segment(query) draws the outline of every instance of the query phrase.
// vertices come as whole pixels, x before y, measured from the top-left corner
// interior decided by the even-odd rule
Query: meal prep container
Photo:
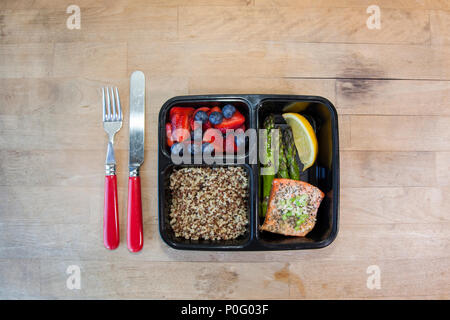
[[[198,95],[175,97],[167,101],[160,110],[158,124],[158,213],[160,234],[164,242],[175,249],[206,250],[294,250],[320,248],[327,246],[334,240],[338,233],[339,201],[339,163],[338,122],[336,110],[329,100],[316,96],[286,95]],[[228,164],[233,161],[237,162],[237,155],[224,157],[224,164],[207,165],[203,159],[202,164],[185,164],[177,165],[171,162],[170,151],[166,143],[165,123],[169,121],[169,111],[173,106],[182,107],[223,106],[229,103],[233,104],[246,118],[246,128],[261,129],[264,118],[270,113],[281,114],[289,111],[284,110],[295,110],[313,120],[312,124],[316,132],[319,149],[317,159],[314,165],[301,174],[301,180],[316,186],[324,192],[325,196],[318,210],[316,223],[314,229],[304,237],[294,237],[260,231],[259,227],[263,222],[263,218],[259,218],[259,206],[260,192],[259,187],[260,171],[259,164],[249,164],[248,144],[245,153],[244,164]],[[170,174],[176,169],[184,167],[213,167],[230,165],[239,166],[244,168],[248,175],[249,183],[248,198],[248,218],[249,222],[246,233],[235,240],[188,240],[175,236],[169,222],[169,218],[171,198],[169,187]]]

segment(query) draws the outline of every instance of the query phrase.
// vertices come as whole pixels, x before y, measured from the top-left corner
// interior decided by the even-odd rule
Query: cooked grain
[[[202,239],[221,240],[235,239],[245,233],[248,223],[248,178],[245,170],[241,167],[230,166],[228,167],[193,167],[174,170],[170,177],[170,190],[172,194],[172,200],[170,210],[170,224],[176,236],[194,240]]]

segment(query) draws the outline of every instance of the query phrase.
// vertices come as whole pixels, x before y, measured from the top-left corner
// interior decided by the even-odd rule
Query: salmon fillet
[[[324,194],[321,190],[314,186],[305,182],[289,179],[274,179],[273,182],[267,211],[264,223],[261,227],[261,230],[291,236],[304,236],[310,232],[315,226],[317,212],[321,202],[324,198]]]

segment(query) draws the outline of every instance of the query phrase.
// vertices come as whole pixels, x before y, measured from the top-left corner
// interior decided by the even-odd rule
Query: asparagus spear
[[[288,128],[283,131],[283,143],[285,147],[286,160],[287,160],[288,167],[290,178],[296,180],[300,180],[300,171],[298,165],[296,161],[297,154],[297,150],[295,144],[292,131],[291,128]]]
[[[279,163],[277,177],[280,178],[284,178],[288,179],[290,178],[288,170],[288,166],[286,157],[285,152],[285,148],[284,143],[282,138],[280,136],[279,143]]]
[[[274,157],[271,149],[271,145],[272,137],[271,132],[274,127],[274,116],[269,114],[264,121],[263,127],[268,130],[267,135],[267,140],[265,152],[266,166],[266,173],[263,177],[263,188],[261,208],[261,216],[265,216],[267,210],[270,193],[273,179],[275,178]]]

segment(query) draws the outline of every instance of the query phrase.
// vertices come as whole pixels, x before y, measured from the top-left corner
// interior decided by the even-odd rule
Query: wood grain
[[[114,1],[104,0],[96,0],[95,2],[88,0],[80,0],[76,3],[82,8],[89,7],[106,8],[106,7],[122,9],[123,8],[141,8],[146,6],[155,7],[163,7],[192,6],[244,6],[253,5],[255,0],[216,0],[212,2],[208,0],[193,0],[189,1],[181,0],[173,0],[169,1],[163,0],[136,0],[131,4],[126,0],[118,0]],[[19,1],[15,0],[5,0],[0,4],[0,8],[9,9],[25,9],[29,8],[36,9],[43,9],[56,8],[65,11],[69,3],[64,1],[44,0],[23,0]]]
[[[341,206],[342,212],[351,212],[352,214],[343,215],[340,221],[344,224],[381,224],[404,223],[425,223],[450,222],[450,217],[441,213],[445,212],[449,212],[450,208],[447,195],[449,191],[449,187],[399,187],[385,186],[381,187],[342,187]],[[369,207],[367,203],[371,204]]]
[[[443,259],[411,260],[384,261],[380,263],[375,259],[368,261],[379,266],[383,279],[380,284],[380,290],[368,289],[366,285],[367,276],[366,269],[352,261],[344,262],[338,267],[328,263],[309,261],[302,263],[295,263],[289,266],[289,285],[290,293],[293,298],[305,298],[320,299],[322,292],[326,292],[328,296],[338,299],[345,297],[353,299],[363,299],[387,296],[408,297],[408,292],[420,288],[422,295],[422,299],[431,293],[435,293],[442,299],[448,298],[449,283],[442,283],[449,275],[448,268],[443,267],[450,262],[448,258]],[[323,277],[315,271],[321,270],[335,281],[324,281]]]
[[[99,75],[104,79],[117,78],[122,78],[127,77],[127,66],[126,62],[127,50],[127,44],[123,42],[113,44],[109,43],[77,42],[69,43],[55,43],[55,49],[53,71],[53,76],[58,77],[74,77],[78,76],[83,77],[92,78]]]
[[[54,51],[54,44],[50,43],[34,43],[17,45],[19,44],[3,44],[2,42],[0,49],[0,72],[3,79],[8,78],[44,78],[52,75]]]
[[[182,41],[161,43],[153,42],[144,47],[138,42],[128,41],[128,69],[133,70],[139,68],[154,75],[165,75],[170,74],[178,76],[227,76],[231,74],[236,77],[250,77],[329,78],[419,79],[426,80],[449,80],[450,46],[437,47],[412,45],[350,44],[284,42],[256,42],[218,41],[198,42]]]
[[[446,116],[423,116],[419,117],[413,116],[361,116],[351,116],[351,149],[358,150],[415,151],[450,151],[450,133],[447,129],[450,125],[450,117]]]
[[[0,250],[0,259],[51,259],[68,260],[72,258],[83,262],[97,259],[119,263],[127,261],[138,263],[142,261],[221,262],[284,262],[312,260],[338,264],[342,261],[355,261],[358,265],[362,262],[371,260],[430,259],[449,258],[449,247],[448,238],[450,234],[448,222],[419,223],[392,223],[342,224],[338,236],[330,246],[322,250],[289,251],[231,252],[181,251],[170,248],[159,238],[157,225],[152,222],[144,223],[144,238],[145,248],[139,254],[130,254],[126,246],[120,245],[118,249],[112,252],[107,250],[103,247],[102,231],[102,216],[97,214],[88,224],[62,223],[55,224],[41,223],[10,223],[6,225],[0,225],[0,239],[2,243]],[[120,230],[121,239],[126,239],[125,214],[122,210],[119,219],[121,221]],[[365,264],[363,268],[367,268],[370,264]],[[13,236],[21,233],[21,237]]]
[[[450,13],[447,11],[438,10],[440,11],[433,11],[430,13],[430,17],[432,33],[432,45],[450,45]]]
[[[176,7],[154,7],[146,5],[131,7],[103,6],[83,7],[81,29],[71,30],[65,26],[68,15],[65,9],[68,5],[62,8],[51,7],[43,9],[9,9],[0,11],[0,19],[2,27],[2,42],[7,43],[50,42],[54,41],[63,42],[85,41],[92,42],[122,42],[130,39],[141,40],[173,40],[177,38],[177,17],[178,13]],[[27,26],[17,32],[15,26],[17,25]]]
[[[423,13],[423,10],[397,9],[383,9],[383,28],[379,30],[371,30],[366,27],[367,13],[359,8],[314,8],[276,7],[257,6],[244,8],[230,7],[179,7],[179,40],[225,40],[246,41],[250,40],[319,42],[338,43],[388,43],[421,44],[430,43],[430,31],[429,16]]]
[[[387,80],[344,79],[336,81],[336,104],[340,114],[392,115],[443,116],[450,116],[450,109],[445,102],[450,100],[450,82],[444,81]]]
[[[450,285],[450,206],[450,91],[449,0],[380,0],[376,3],[381,9],[382,30],[370,30],[366,27],[368,0],[226,0],[213,1],[199,0],[76,1],[81,9],[81,30],[66,29],[68,2],[48,0],[5,0],[0,2],[0,299],[54,299],[121,298],[214,299],[449,299]],[[339,120],[341,193],[339,235],[329,247],[318,250],[272,252],[217,252],[177,251],[164,244],[158,233],[157,208],[157,141],[158,112],[165,101],[178,94],[267,93],[315,95],[324,96],[336,106]],[[141,170],[145,246],[139,254],[130,254],[125,246],[128,156],[128,116],[116,138],[121,245],[113,253],[105,249],[102,242],[104,164],[106,137],[101,125],[100,87],[118,86],[126,116],[128,109],[129,76],[136,68],[145,72],[147,80],[147,93],[145,162]],[[66,268],[77,264],[81,270],[81,290],[68,290]],[[367,289],[367,267],[378,265],[381,272],[381,289]]]
[[[450,152],[440,152],[436,154],[436,163],[435,161],[436,169],[436,175],[438,184],[442,186],[450,186]]]
[[[289,294],[289,287],[283,283],[271,281],[270,272],[282,266],[278,263],[261,264],[235,263],[215,263],[207,264],[191,262],[187,263],[173,262],[145,262],[137,265],[131,262],[126,262],[122,264],[121,268],[117,269],[115,264],[102,261],[91,261],[83,265],[83,271],[90,276],[85,279],[83,288],[78,292],[72,292],[63,288],[58,284],[65,279],[64,272],[68,264],[58,261],[42,269],[42,294],[47,296],[70,298],[78,296],[92,298],[104,297],[111,298],[158,298],[167,299],[178,297],[183,299],[228,298],[235,298],[251,294],[260,299],[272,299],[281,298]],[[259,275],[268,273],[267,280],[271,283],[266,286]],[[167,274],[173,275],[172,280],[167,286]],[[118,289],[113,292],[107,289],[110,285]],[[123,279],[128,279],[125,284]]]
[[[255,5],[260,6],[276,6],[299,7],[318,7],[333,8],[337,7],[364,8],[364,9],[375,3],[371,0],[255,0]],[[389,8],[412,9],[450,9],[450,4],[445,0],[399,0],[395,1],[385,0],[378,0],[376,3],[380,8]]]
[[[40,261],[35,259],[0,259],[0,296],[18,299],[37,299],[41,297],[40,290]]]
[[[425,186],[431,186],[435,185],[437,181],[435,168],[433,164],[436,160],[436,154],[432,152],[410,152],[354,151],[340,151],[341,174],[341,185],[345,187],[362,187],[366,186],[375,187],[404,186],[412,187]]]

